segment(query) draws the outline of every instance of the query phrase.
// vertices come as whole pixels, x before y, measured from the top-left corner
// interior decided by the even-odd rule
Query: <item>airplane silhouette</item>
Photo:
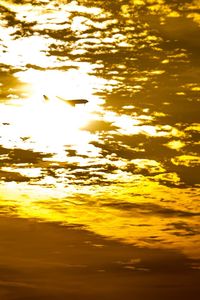
[[[84,99],[65,99],[61,97],[57,96],[56,96],[58,99],[63,101],[73,106],[75,106],[77,104],[85,104],[89,101],[88,100]],[[49,100],[49,97],[45,95],[43,95],[43,96],[46,101]]]

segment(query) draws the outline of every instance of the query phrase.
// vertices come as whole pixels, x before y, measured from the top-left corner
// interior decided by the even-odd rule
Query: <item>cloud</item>
[[[17,172],[1,171],[0,169],[0,175],[1,181],[3,180],[5,182],[13,182],[11,181],[20,182],[29,182],[31,179],[32,178],[21,175],[19,172]]]
[[[36,152],[31,150],[26,150],[18,148],[10,149],[0,146],[0,154],[6,154],[6,157],[2,159],[2,162],[4,166],[8,165],[15,164],[15,165],[23,163],[35,164],[42,161],[44,158],[48,158],[53,156],[53,154],[49,153]]]
[[[107,203],[105,202],[101,205],[108,207],[124,211],[131,211],[139,214],[150,215],[155,216],[153,215],[158,215],[164,217],[185,217],[200,216],[200,212],[196,212],[180,210],[171,208],[164,207],[157,204],[151,203],[146,203],[138,204],[140,203],[122,202],[109,202]]]

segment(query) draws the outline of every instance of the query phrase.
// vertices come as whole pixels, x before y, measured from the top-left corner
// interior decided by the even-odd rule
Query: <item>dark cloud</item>
[[[1,181],[8,182],[28,182],[30,181],[30,177],[28,177],[24,176],[17,172],[13,172],[3,171],[0,170],[0,175]]]
[[[24,21],[20,21],[16,16],[16,13],[10,9],[9,9],[2,5],[1,7],[0,5],[0,11],[4,19],[7,23],[7,26],[15,28],[16,26],[16,31],[10,35],[14,37],[14,38],[18,38],[24,36],[29,36],[33,34],[32,26],[33,26],[38,22],[27,22],[27,20],[23,22]]]
[[[0,173],[1,181],[8,182],[12,182],[12,181],[20,183],[21,182],[26,182],[33,183],[37,181],[42,179],[44,175],[43,174],[36,177],[27,176],[23,175],[20,174],[20,171],[15,171],[15,168],[19,168],[23,169],[24,167],[28,168],[39,167],[43,168],[43,167],[49,171],[45,172],[52,175],[56,176],[53,172],[49,166],[52,163],[48,162],[46,165],[46,167],[42,166],[43,161],[45,158],[49,158],[53,156],[53,154],[49,153],[45,154],[40,152],[35,152],[31,150],[25,150],[17,148],[13,149],[5,148],[1,146],[0,147],[1,168],[2,167],[8,167],[13,169],[8,171],[6,170],[0,170]]]
[[[7,100],[9,100],[8,96],[11,94],[16,96],[19,97],[23,97],[23,93],[22,91],[25,87],[26,89],[27,84],[23,83],[15,77],[15,73],[19,71],[21,71],[21,69],[15,68],[11,66],[3,64],[0,64],[0,82],[1,86],[0,93],[0,102]],[[5,50],[3,51],[6,51],[6,47]]]
[[[64,66],[48,67],[43,67],[36,65],[31,64],[27,64],[26,67],[26,68],[30,69],[34,69],[39,71],[54,70],[68,71],[70,69],[78,69],[78,67],[76,66]]]
[[[4,158],[2,160],[3,165],[8,165],[15,164],[15,165],[24,163],[25,164],[35,164],[42,161],[44,158],[48,158],[53,156],[53,154],[52,153],[48,153],[46,154],[41,152],[37,152],[30,150],[25,150],[18,148],[11,149],[5,148],[1,146],[0,149],[0,154],[3,155],[5,154],[8,155]]]
[[[113,299],[120,300],[123,296],[130,300],[135,296],[140,299],[148,299],[152,300],[156,297],[164,299],[185,299],[199,291],[198,274],[190,266],[198,261],[188,259],[178,251],[159,249],[151,249],[123,244],[119,241],[111,240],[95,234],[82,228],[77,229],[55,223],[37,223],[32,220],[23,220],[11,218],[1,218],[0,234],[1,238],[0,243],[1,254],[0,269],[1,280],[0,285],[0,294],[5,291],[5,300],[16,299],[64,299],[69,298],[79,300],[84,298],[91,299]]]
[[[124,202],[111,202],[106,203],[106,201],[101,205],[108,207],[121,210],[135,212],[136,214],[153,215],[157,215],[168,218],[169,217],[186,217],[199,216],[200,212],[196,212],[180,210],[165,207],[158,204],[150,203],[146,202],[146,203],[139,204],[141,203]]]
[[[199,232],[198,224],[194,225],[188,224],[189,223],[182,221],[178,221],[180,222],[175,222],[169,223],[167,227],[164,229],[162,230],[168,231],[172,231],[170,232],[177,236],[192,236],[199,235],[200,231]]]

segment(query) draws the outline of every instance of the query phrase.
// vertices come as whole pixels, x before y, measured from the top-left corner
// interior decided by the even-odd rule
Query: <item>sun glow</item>
[[[63,148],[65,144],[75,144],[85,141],[85,135],[81,132],[80,127],[87,123],[89,118],[89,112],[82,110],[73,108],[63,103],[54,101],[45,103],[41,98],[41,104],[33,97],[28,100],[25,104],[14,109],[11,107],[7,106],[1,109],[7,114],[9,110],[9,120],[10,125],[4,128],[5,133],[3,142],[4,146],[11,147],[31,148],[35,150],[35,151],[54,152],[58,153]]]
[[[19,147],[25,149],[30,148],[36,151],[53,152],[51,153],[60,154],[60,159],[66,145],[74,145],[76,149],[81,149],[81,153],[87,152],[88,147],[91,137],[91,133],[83,131],[80,129],[91,121],[94,109],[97,109],[99,100],[92,95],[92,91],[94,85],[92,75],[91,77],[85,73],[77,70],[72,70],[65,72],[54,70],[41,71],[30,69],[26,71],[16,73],[16,76],[22,81],[28,83],[29,89],[28,93],[29,97],[23,100],[17,99],[10,100],[12,105],[2,105],[3,116],[7,116],[5,121],[3,118],[1,122],[6,122],[11,125],[2,129],[5,131],[3,145],[9,147]],[[66,99],[73,99],[86,98],[89,102],[85,105],[78,105],[74,107],[70,106],[67,102],[61,100],[56,96],[60,96]],[[48,95],[48,100],[43,99],[43,95]]]

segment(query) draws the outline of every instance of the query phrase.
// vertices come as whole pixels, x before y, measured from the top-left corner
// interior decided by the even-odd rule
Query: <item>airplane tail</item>
[[[49,100],[49,97],[45,95],[43,95],[44,100],[47,100],[45,101]]]

